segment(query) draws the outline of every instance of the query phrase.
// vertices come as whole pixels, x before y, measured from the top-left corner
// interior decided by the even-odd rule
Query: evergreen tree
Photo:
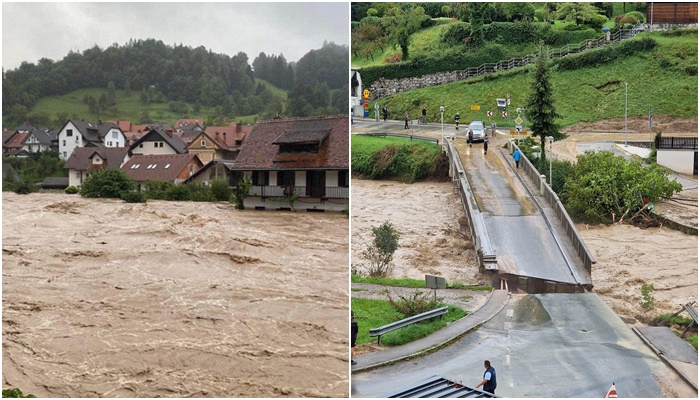
[[[116,91],[115,85],[113,81],[109,81],[107,88],[107,105],[109,106],[113,106],[117,104]]]
[[[555,140],[564,139],[565,135],[559,132],[555,119],[561,117],[555,110],[555,103],[549,78],[550,72],[547,62],[547,50],[541,41],[538,57],[536,61],[534,72],[534,81],[532,87],[532,91],[528,97],[527,102],[526,115],[531,125],[533,136],[539,136],[542,150],[542,161],[545,157],[545,142],[547,136],[553,136]]]

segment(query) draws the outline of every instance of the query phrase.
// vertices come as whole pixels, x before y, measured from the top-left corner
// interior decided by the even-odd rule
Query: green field
[[[697,68],[698,56],[697,34],[675,37],[663,37],[657,33],[651,34],[645,33],[638,36],[649,35],[658,42],[656,49],[611,62],[595,68],[587,68],[571,71],[552,71],[551,78],[558,113],[563,117],[557,121],[562,127],[578,123],[625,117],[625,82],[628,82],[628,116],[648,115],[649,104],[653,106],[655,115],[667,115],[686,118],[697,116],[698,84]],[[507,125],[507,119],[502,118],[497,112],[495,99],[511,94],[511,110],[525,106],[527,95],[531,92],[532,78],[525,67],[520,69],[428,88],[409,91],[385,98],[378,99],[380,105],[386,105],[397,120],[405,112],[417,116],[424,105],[428,108],[428,118],[433,122],[440,122],[439,105],[445,106],[445,122],[450,121],[455,112],[460,112],[463,120],[480,119],[488,121],[487,111],[492,110],[499,126]],[[482,110],[474,112],[470,111],[470,105],[479,105]],[[515,113],[511,112],[511,126]]]
[[[215,107],[208,107],[202,106],[199,113],[192,112],[193,104],[188,104],[190,112],[185,115],[169,111],[169,101],[144,105],[141,100],[139,91],[132,91],[127,95],[127,91],[117,90],[117,105],[99,114],[92,113],[83,101],[84,97],[89,95],[96,99],[107,93],[106,89],[91,88],[78,90],[64,95],[41,98],[30,111],[30,115],[44,115],[55,121],[59,116],[93,121],[122,120],[129,120],[135,123],[157,122],[172,123],[181,118],[197,118],[205,120],[215,114]],[[287,98],[287,92],[263,80],[256,79],[256,84],[261,83],[271,90],[272,94],[286,102]],[[255,123],[259,118],[258,114],[233,117],[236,122],[251,124]],[[144,121],[144,111],[148,114],[148,118]]]

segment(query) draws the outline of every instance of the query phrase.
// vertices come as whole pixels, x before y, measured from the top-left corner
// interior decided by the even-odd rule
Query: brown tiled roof
[[[196,131],[189,131],[173,132],[173,135],[178,137],[181,138],[184,143],[188,145],[198,136],[203,132],[199,131],[194,130]]]
[[[116,121],[106,121],[114,124],[122,130],[122,132],[126,134],[126,133],[131,131],[132,125],[131,121],[118,120]]]
[[[26,138],[29,134],[27,133],[18,133],[10,139],[4,146],[6,148],[11,149],[15,148],[18,149],[23,147],[24,145],[23,143]]]
[[[347,116],[334,116],[330,117],[306,118],[264,122],[256,124],[248,135],[235,162],[235,169],[240,170],[263,169],[305,169],[309,168],[344,169],[349,168],[349,129]],[[293,153],[279,154],[279,145],[273,143],[284,135],[285,140],[292,140],[294,144],[300,139],[324,137],[318,153]]]
[[[205,130],[209,136],[213,138],[216,137],[216,133],[218,132],[220,137],[226,140],[222,140],[230,147],[236,146],[236,141],[243,141],[248,133],[254,128],[250,125],[243,125],[233,122],[228,126],[221,126],[207,127]]]
[[[10,130],[3,130],[2,135],[2,141],[3,145],[10,139],[15,132],[16,131]]]
[[[194,158],[201,169],[202,164],[195,154],[170,154],[166,155],[135,155],[120,168],[138,182],[153,181],[175,181],[180,173],[189,163]]]
[[[199,137],[206,137],[220,149],[225,150],[229,150],[229,146],[223,142],[222,138],[210,135],[205,132],[198,132],[198,135],[190,140],[187,147],[189,151],[193,144],[197,147],[197,141],[202,139]]]
[[[83,171],[89,170],[95,168],[103,168],[108,167],[119,168],[128,153],[128,148],[124,147],[111,148],[101,147],[79,147],[74,149],[71,155],[66,162],[64,168],[69,169]],[[107,162],[98,167],[92,164],[92,158],[94,154],[97,154]]]

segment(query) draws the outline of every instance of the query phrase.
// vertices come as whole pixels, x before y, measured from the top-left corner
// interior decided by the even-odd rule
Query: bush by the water
[[[617,156],[611,151],[588,151],[578,157],[577,161],[565,183],[561,199],[572,218],[591,223],[607,223],[632,215],[643,206],[643,196],[653,203],[669,198],[675,193],[681,191],[682,185],[675,180],[671,181],[666,170],[655,164],[645,166],[638,160],[627,160],[621,156]]]
[[[412,142],[407,139],[401,139],[397,141],[386,141],[382,138],[362,137],[357,136],[352,138],[352,171],[370,179],[394,179],[410,183],[421,180],[430,179],[443,180],[447,178],[449,168],[447,159],[438,146],[433,144]],[[384,147],[367,147],[363,146],[368,142],[374,141],[384,143]]]
[[[75,194],[79,193],[79,189],[75,186],[69,186],[65,189],[65,193],[68,194]]]
[[[211,181],[211,189],[213,197],[218,201],[229,201],[232,195],[232,191],[229,184],[227,180],[223,179],[215,179]]]
[[[144,203],[147,201],[147,197],[145,193],[140,191],[131,191],[127,192],[123,192],[121,195],[121,199],[128,203]]]
[[[89,198],[120,198],[122,193],[134,190],[137,187],[135,181],[123,171],[115,168],[105,168],[92,171],[81,186],[80,191],[81,196]]]

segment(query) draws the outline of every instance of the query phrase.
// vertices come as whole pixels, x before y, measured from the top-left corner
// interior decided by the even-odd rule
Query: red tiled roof
[[[129,175],[133,177],[137,182],[154,181],[175,181],[180,173],[186,168],[190,161],[194,159],[199,167],[195,169],[195,173],[203,164],[195,154],[169,154],[165,155],[135,155],[120,168]]]
[[[16,148],[18,149],[23,147],[24,145],[24,141],[29,134],[30,133],[18,133],[10,139],[4,146],[5,147],[9,149]]]
[[[118,126],[120,130],[126,134],[127,132],[131,131],[132,125],[131,121],[128,121],[118,120],[116,121],[106,121],[112,123]]]
[[[69,169],[83,171],[95,168],[103,168],[108,167],[119,168],[121,164],[124,160],[128,153],[128,148],[124,147],[111,148],[101,147],[76,147],[66,162],[64,168]],[[92,164],[92,156],[96,153],[106,162],[99,166]]]
[[[2,135],[2,141],[4,145],[6,141],[11,138],[15,131],[11,130],[3,130]]]
[[[235,169],[239,170],[254,169],[281,169],[334,168],[347,169],[349,165],[349,129],[347,116],[308,118],[264,122],[256,124],[244,142],[235,163]],[[320,146],[319,153],[279,153],[279,145],[272,143],[283,136],[288,139],[297,136],[304,139],[310,136],[324,137],[316,134],[328,132]]]

